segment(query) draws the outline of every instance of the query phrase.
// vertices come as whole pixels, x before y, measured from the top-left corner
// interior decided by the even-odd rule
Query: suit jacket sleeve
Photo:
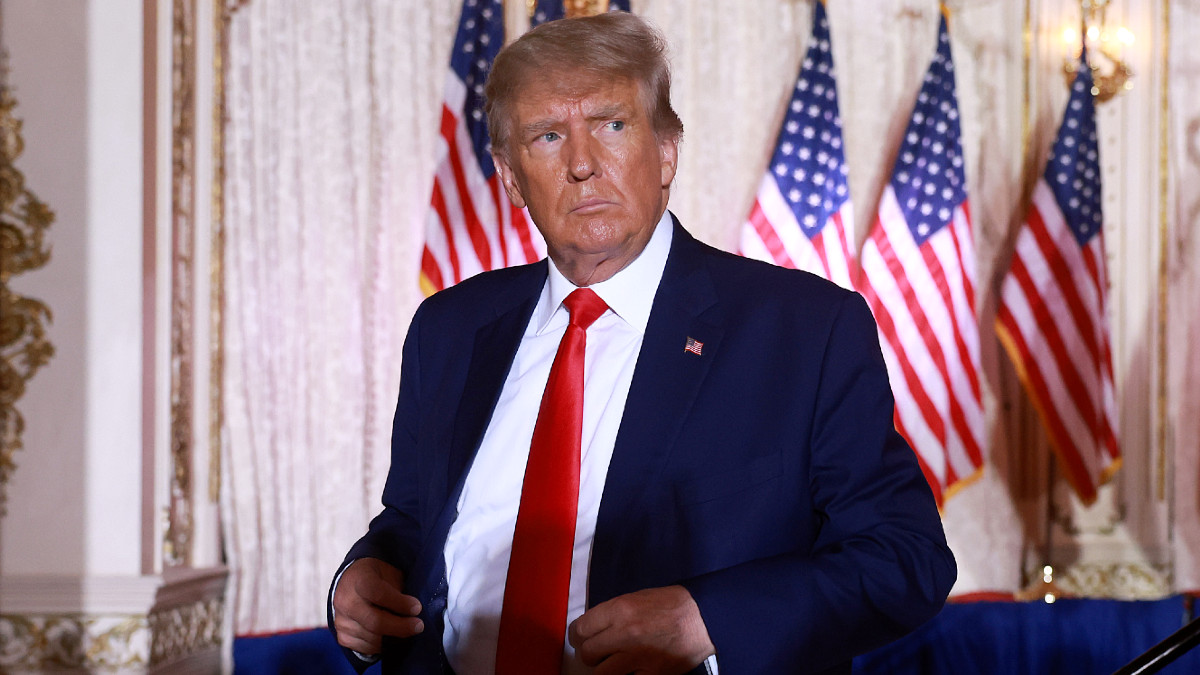
[[[796,486],[797,491],[809,491],[819,528],[812,546],[798,546],[796,551],[753,560],[691,578],[682,583],[694,596],[715,646],[722,673],[797,672],[798,665],[815,673],[848,660],[913,629],[940,611],[957,571],[944,537],[937,508],[912,451],[893,427],[894,405],[872,315],[859,294],[844,294],[828,335],[820,370],[815,409],[795,413],[812,415],[810,439],[795,439],[797,453],[810,452],[809,485]]]

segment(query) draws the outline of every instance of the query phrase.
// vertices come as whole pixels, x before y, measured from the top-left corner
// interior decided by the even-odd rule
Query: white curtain
[[[421,221],[430,188],[442,83],[457,14],[456,4],[381,0],[259,0],[244,4],[232,17],[227,75],[225,302],[224,364],[223,499],[226,550],[234,576],[235,629],[239,634],[276,631],[323,624],[325,590],[340,560],[377,508],[384,479],[403,334],[420,295],[416,283]]]
[[[321,625],[329,576],[376,510],[388,462],[388,441],[404,329],[420,298],[417,281],[445,72],[461,3],[381,0],[250,0],[233,17],[227,79],[225,329],[223,504],[226,548],[235,576],[235,630],[240,634]],[[1024,3],[1007,0],[965,0],[949,3],[972,213],[978,242],[986,401],[992,445],[984,477],[949,501],[943,517],[960,565],[958,592],[1016,589],[1042,538],[1045,497],[1044,451],[1022,434],[1033,422],[1020,416],[1019,387],[991,337],[990,284],[1001,268],[1006,237],[1020,210],[1025,161]],[[770,152],[810,32],[811,0],[724,1],[633,0],[633,9],[663,28],[672,47],[675,104],[686,126],[672,208],[693,234],[731,250]],[[933,53],[938,13],[937,0],[841,0],[828,3],[858,240],[865,238],[921,78]],[[1076,0],[1033,0],[1032,88],[1029,111],[1031,147],[1044,154],[1067,93],[1061,78],[1061,29],[1078,23]],[[1149,378],[1154,358],[1153,327],[1131,313],[1117,316],[1117,379]],[[1143,234],[1122,226],[1112,241],[1115,285],[1155,294],[1156,258],[1124,243]],[[1155,416],[1149,400],[1124,394],[1126,465],[1151,466],[1158,450],[1149,442]],[[1101,131],[1155,116],[1158,91],[1150,76],[1135,81],[1135,93],[1107,107]],[[1130,531],[1163,512],[1131,482],[1119,509],[1105,502]],[[1177,420],[1199,404],[1189,383],[1199,380],[1194,358],[1170,391]],[[1110,171],[1104,180],[1125,181],[1114,203],[1155,188],[1154,176]],[[1120,144],[1108,137],[1105,166],[1153,165],[1156,155],[1130,157],[1134,144]],[[1148,43],[1158,9],[1135,2],[1122,16],[1139,17]],[[1157,52],[1147,47],[1134,54],[1136,72],[1150,72]],[[1151,125],[1139,130],[1146,148],[1157,148]],[[1184,64],[1191,54],[1180,41],[1175,59]],[[1146,546],[1169,547],[1165,533]],[[1197,269],[1194,252],[1180,268]],[[1195,309],[1194,293],[1177,299]]]

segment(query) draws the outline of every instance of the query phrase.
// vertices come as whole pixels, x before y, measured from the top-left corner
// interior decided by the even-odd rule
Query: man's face
[[[546,240],[549,256],[568,279],[581,287],[605,280],[633,261],[645,247],[668,202],[669,186],[676,172],[677,141],[657,138],[634,80],[602,80],[565,74],[526,86],[513,107],[507,152],[493,155],[507,193],[517,207],[528,206],[532,219]]]

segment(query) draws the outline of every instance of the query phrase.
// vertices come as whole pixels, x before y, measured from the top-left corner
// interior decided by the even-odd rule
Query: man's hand
[[[702,663],[715,649],[694,599],[683,586],[676,586],[648,589],[616,597],[587,611],[570,625],[569,640],[584,663],[595,668],[594,675],[675,675],[689,671]]]
[[[420,602],[414,597],[403,594],[403,574],[396,568],[378,559],[362,558],[348,566],[337,583],[333,600],[335,627],[339,644],[361,654],[368,655],[380,654],[383,636],[410,637],[423,631],[423,622],[415,616],[421,611]]]

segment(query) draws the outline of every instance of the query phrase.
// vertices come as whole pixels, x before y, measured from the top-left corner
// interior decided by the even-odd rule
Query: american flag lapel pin
[[[685,351],[690,352],[698,356],[702,354],[703,343],[689,336],[686,338]]]

